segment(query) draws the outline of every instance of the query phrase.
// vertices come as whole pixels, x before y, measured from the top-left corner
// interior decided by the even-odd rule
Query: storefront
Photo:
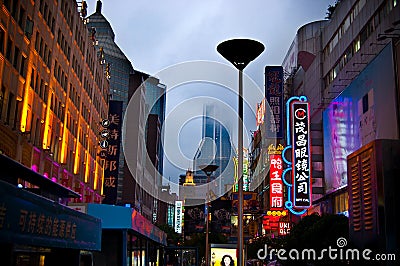
[[[102,204],[75,204],[69,207],[78,208],[90,215],[102,219],[102,241],[101,252],[94,253],[94,259],[95,265],[148,265],[163,265],[163,261],[164,249],[167,245],[166,234],[161,230],[145,218],[138,212],[134,208]]]
[[[78,212],[60,204],[65,198],[80,196],[74,192],[48,179],[3,155],[0,155],[0,165],[2,169],[0,176],[0,249],[1,265],[8,266],[22,266],[26,265],[39,266],[57,265],[66,266],[91,265],[91,252],[101,248],[101,223],[100,219]],[[31,186],[26,188],[27,181]]]

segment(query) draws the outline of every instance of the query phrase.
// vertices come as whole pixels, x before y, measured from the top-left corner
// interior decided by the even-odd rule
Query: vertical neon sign
[[[283,147],[280,143],[276,149],[272,143],[268,148],[268,152],[270,161],[270,210],[281,211],[284,207],[284,203],[283,199],[284,195],[282,179],[283,163],[281,154]]]
[[[310,138],[309,129],[310,125],[309,116],[309,103],[307,102],[294,101],[291,105],[291,115],[292,121],[291,125],[292,145],[292,166],[293,164],[292,173],[293,197],[294,208],[309,208],[311,205],[311,187],[310,156],[311,158],[310,149]]]
[[[311,146],[309,128],[310,130],[309,104],[306,96],[294,97],[290,98],[286,103],[287,123],[287,145],[281,154],[283,154],[282,159],[289,167],[282,172],[282,181],[288,188],[288,198],[285,203],[285,207],[294,214],[301,215],[305,213],[312,203],[311,170]],[[291,149],[291,161],[287,160],[285,156],[287,149]],[[291,170],[291,184],[286,181],[285,176]]]

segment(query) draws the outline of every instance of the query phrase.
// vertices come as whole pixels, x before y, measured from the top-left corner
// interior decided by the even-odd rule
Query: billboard
[[[267,121],[266,126],[266,134],[267,138],[283,138],[283,115],[284,108],[283,110],[284,103],[283,94],[283,70],[282,66],[265,66],[265,93],[266,101],[268,105],[265,109]]]
[[[216,233],[230,233],[231,231],[231,214],[232,204],[231,200],[227,200],[217,199],[211,203],[211,232]]]
[[[365,68],[347,87],[343,92],[332,101],[323,113],[324,164],[325,178],[325,189],[327,193],[332,192],[342,187],[347,185],[347,163],[346,159],[349,154],[375,139],[399,139],[399,134],[397,125],[396,98],[393,65],[392,46],[390,42]]]
[[[206,217],[205,210],[205,205],[203,204],[201,205],[189,206],[185,206],[184,219],[184,229],[185,235],[195,233],[200,233],[205,232],[205,221]]]

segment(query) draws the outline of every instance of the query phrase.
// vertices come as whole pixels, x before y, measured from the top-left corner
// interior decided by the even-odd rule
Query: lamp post
[[[205,254],[206,266],[210,266],[209,247],[209,220],[210,212],[209,214],[210,202],[211,198],[210,197],[210,193],[209,184],[211,180],[211,175],[219,166],[211,164],[207,165],[199,165],[199,168],[206,174],[207,178],[207,196],[206,200],[207,208],[206,227],[206,244],[205,248],[206,252]]]
[[[238,110],[239,114],[238,121],[238,204],[239,202],[238,211],[238,241],[237,246],[238,262],[238,266],[244,266],[243,249],[244,244],[243,241],[243,168],[243,96],[243,71],[246,66],[260,55],[265,49],[263,44],[257,41],[248,39],[230,39],[232,40],[227,40],[221,43],[217,46],[217,51],[226,59],[236,67],[239,71],[239,75]]]

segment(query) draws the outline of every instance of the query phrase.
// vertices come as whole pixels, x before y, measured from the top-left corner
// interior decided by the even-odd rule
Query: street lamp
[[[238,193],[238,243],[237,247],[238,251],[238,266],[244,266],[243,249],[243,208],[243,156],[243,80],[243,71],[246,66],[263,52],[265,48],[263,44],[257,41],[248,39],[230,39],[232,40],[227,40],[221,43],[217,46],[217,50],[221,55],[235,66],[239,71],[239,76],[238,109],[239,113],[238,124]]]
[[[209,220],[210,212],[209,214],[210,208],[210,195],[209,184],[211,180],[211,174],[220,166],[216,165],[210,164],[208,165],[199,165],[199,168],[206,174],[207,178],[207,197],[206,201],[207,207],[206,228],[206,245],[205,247],[206,251],[205,258],[206,262],[206,266],[210,266],[209,249]]]

